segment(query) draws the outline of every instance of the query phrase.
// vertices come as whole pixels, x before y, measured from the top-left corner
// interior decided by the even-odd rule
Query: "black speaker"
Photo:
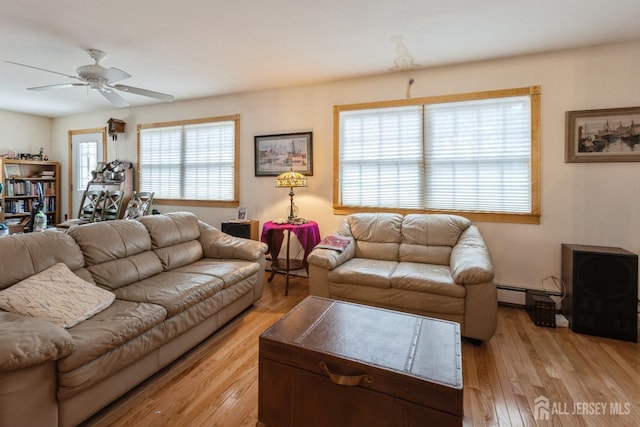
[[[628,341],[637,342],[638,316],[638,256],[621,248],[580,245],[562,244],[562,279],[566,287],[566,295],[563,301],[563,311],[569,322],[571,328],[574,332]]]
[[[258,236],[259,222],[257,221],[236,222],[232,221],[223,221],[222,224],[221,231],[222,231],[233,236],[238,237],[249,239],[258,240]]]

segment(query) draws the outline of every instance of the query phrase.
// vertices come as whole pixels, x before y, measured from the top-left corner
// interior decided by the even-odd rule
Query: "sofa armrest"
[[[452,275],[455,282],[459,284],[467,285],[484,283],[492,281],[494,277],[494,271],[489,251],[476,225],[472,225],[462,232],[458,241],[452,249],[450,261],[450,266]]]
[[[344,237],[349,237],[350,241],[346,248],[341,252],[332,249],[316,248],[308,255],[307,260],[308,263],[328,270],[331,270],[349,260],[355,257],[355,243],[353,237],[347,236],[341,236]]]
[[[267,248],[266,244],[258,241],[231,236],[203,222],[199,221],[200,236],[199,240],[203,248],[204,256],[208,258],[221,259],[242,259],[252,261],[256,261],[265,255]]]
[[[0,311],[0,371],[11,371],[30,367],[59,359],[71,353],[75,347],[72,337],[65,329],[48,321],[11,313]]]

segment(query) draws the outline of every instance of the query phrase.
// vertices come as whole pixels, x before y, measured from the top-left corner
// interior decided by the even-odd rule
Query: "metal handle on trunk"
[[[367,374],[359,375],[354,375],[350,376],[337,374],[330,371],[325,361],[321,361],[319,364],[320,368],[325,372],[333,383],[340,385],[351,386],[355,386],[360,385],[363,381],[369,384],[375,382],[372,376]]]

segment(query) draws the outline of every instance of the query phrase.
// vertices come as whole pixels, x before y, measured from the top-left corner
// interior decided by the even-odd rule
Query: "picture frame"
[[[255,176],[276,176],[283,172],[291,170],[295,171],[307,176],[313,176],[313,143],[312,132],[301,132],[299,133],[292,133],[268,135],[260,135],[254,137],[255,147]]]
[[[248,220],[248,212],[246,207],[238,207],[237,214],[237,218],[235,219],[243,221]]]
[[[16,164],[6,164],[4,165],[5,169],[5,178],[10,178],[19,177],[21,176],[20,165]]]
[[[565,149],[565,163],[594,162],[640,162],[640,107],[629,107],[624,108],[599,109],[575,111],[567,111],[565,115],[566,136]]]

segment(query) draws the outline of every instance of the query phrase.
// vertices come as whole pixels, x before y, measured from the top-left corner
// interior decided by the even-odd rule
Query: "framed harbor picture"
[[[574,111],[566,111],[566,143],[565,162],[635,162],[640,161],[640,107]]]
[[[301,133],[296,133],[269,135],[255,136],[255,176],[276,176],[283,172],[291,170],[301,173],[307,176],[313,176],[312,132],[305,132]]]

